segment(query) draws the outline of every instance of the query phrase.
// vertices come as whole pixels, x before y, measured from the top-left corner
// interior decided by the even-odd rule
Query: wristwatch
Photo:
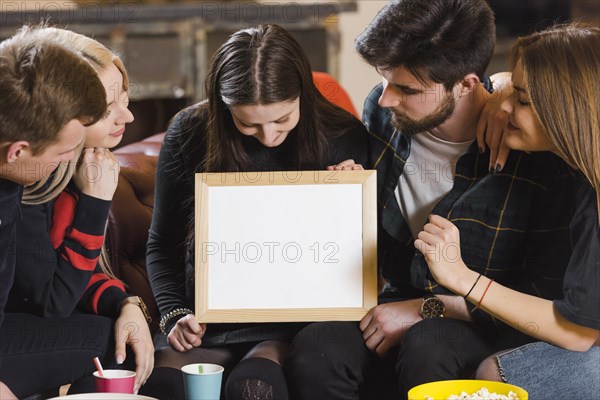
[[[444,318],[445,306],[442,300],[432,294],[428,294],[424,296],[424,300],[421,306],[419,313],[423,319],[434,318]]]
[[[148,309],[142,298],[138,296],[131,296],[122,300],[120,304],[119,309],[121,309],[124,305],[129,304],[134,304],[138,306],[141,310],[148,323],[150,323],[152,320]]]

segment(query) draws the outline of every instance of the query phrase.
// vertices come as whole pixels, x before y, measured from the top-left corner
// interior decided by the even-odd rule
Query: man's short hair
[[[495,25],[493,13],[485,0],[396,0],[388,3],[355,41],[355,48],[366,61],[373,66],[385,69],[405,67],[421,81],[430,80],[443,84],[448,91],[467,74],[476,73],[481,80],[494,52],[495,38]]]
[[[0,143],[24,140],[29,142],[33,153],[37,153],[58,140],[58,132],[70,121],[74,119],[80,120],[84,125],[91,125],[100,119],[106,111],[106,92],[96,72],[88,62],[71,50],[49,40],[42,40],[34,34],[35,29],[24,27],[12,37],[0,43],[0,139]]]

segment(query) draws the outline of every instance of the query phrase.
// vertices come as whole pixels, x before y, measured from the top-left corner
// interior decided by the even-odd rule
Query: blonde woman
[[[48,319],[58,325],[73,326],[71,334],[81,339],[92,332],[96,347],[83,349],[75,356],[75,362],[81,362],[81,375],[88,378],[73,385],[73,391],[90,391],[90,376],[94,368],[92,358],[99,355],[105,367],[113,367],[126,361],[125,368],[137,370],[135,391],[148,379],[153,367],[153,346],[144,308],[138,297],[129,297],[122,283],[113,276],[108,265],[99,261],[104,239],[104,233],[112,198],[118,182],[119,165],[109,150],[121,141],[126,125],[134,120],[128,108],[128,76],[120,59],[97,41],[67,30],[40,26],[31,30],[30,34],[58,43],[74,51],[96,70],[106,93],[107,110],[102,119],[87,129],[84,143],[77,151],[76,163],[62,164],[49,179],[26,188],[23,196],[22,217],[17,226],[17,266],[8,308],[12,312],[25,313]],[[127,355],[127,345],[133,350],[134,355]]]
[[[469,269],[461,259],[459,231],[453,223],[439,216],[432,216],[414,244],[424,253],[431,271],[438,283],[500,320],[531,336],[536,342],[492,356],[480,365],[479,377],[505,381],[525,387],[531,398],[596,398],[600,392],[600,215],[600,71],[600,28],[575,24],[551,28],[519,39],[513,47],[512,55],[514,96],[504,104],[509,117],[505,135],[506,144],[512,149],[553,152],[569,164],[580,183],[573,193],[576,203],[575,209],[563,211],[571,214],[570,231],[572,254],[564,275],[562,298],[546,299],[513,290]],[[546,250],[539,247],[539,254]]]

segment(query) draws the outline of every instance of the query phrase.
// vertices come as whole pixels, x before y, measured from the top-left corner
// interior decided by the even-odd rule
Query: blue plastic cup
[[[219,400],[220,396],[222,379],[224,369],[221,365],[202,363],[184,365],[181,369],[183,373],[185,395],[187,400]]]

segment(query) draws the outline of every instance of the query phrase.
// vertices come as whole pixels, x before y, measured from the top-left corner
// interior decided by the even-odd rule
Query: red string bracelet
[[[479,308],[487,292],[494,280],[495,279],[491,279],[486,288],[484,292],[477,305],[473,310],[473,311]]]

